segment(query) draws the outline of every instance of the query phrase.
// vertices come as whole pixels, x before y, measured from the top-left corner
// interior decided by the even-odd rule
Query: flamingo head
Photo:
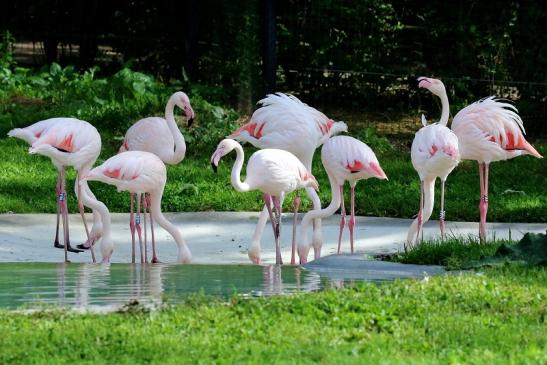
[[[102,263],[105,264],[110,264],[114,248],[114,245],[110,237],[102,237],[101,240],[100,248],[102,257]]]
[[[221,158],[229,153],[233,150],[238,146],[240,146],[238,142],[232,139],[224,139],[218,144],[217,148],[213,154],[211,158],[211,164],[214,171],[216,172],[217,170],[218,165]]]
[[[446,93],[445,87],[441,80],[425,77],[420,77],[417,79],[418,83],[418,87],[427,89],[432,93],[440,97],[442,95]]]
[[[312,174],[306,173],[303,178],[305,187],[311,187],[317,191],[319,190],[319,185],[316,179]]]
[[[195,114],[190,103],[189,98],[184,92],[180,91],[173,94],[172,98],[174,98],[175,103],[179,108],[183,110],[186,116],[187,120],[187,126],[189,127],[192,125]]]

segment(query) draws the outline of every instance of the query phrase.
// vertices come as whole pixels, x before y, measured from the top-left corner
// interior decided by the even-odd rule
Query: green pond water
[[[93,264],[11,263],[1,263],[0,268],[0,308],[33,308],[45,305],[91,308],[95,307],[123,305],[136,300],[142,304],[175,303],[194,293],[226,297],[236,294],[244,296],[265,296],[292,293],[302,291],[316,291],[332,284],[328,279],[298,267],[285,266],[223,265],[116,264],[108,265]]]
[[[304,268],[299,266],[253,265],[189,265],[167,264],[113,264],[109,265],[76,263],[0,263],[0,308],[12,309],[16,308],[61,307],[96,309],[116,308],[135,301],[146,306],[177,303],[192,294],[199,293],[226,298],[233,295],[253,297],[290,294],[297,292],[308,292],[351,285],[360,281],[371,281],[378,282],[400,278],[421,278],[429,274],[438,274],[444,272],[443,268],[400,264],[361,259],[357,256],[333,255],[312,262]]]

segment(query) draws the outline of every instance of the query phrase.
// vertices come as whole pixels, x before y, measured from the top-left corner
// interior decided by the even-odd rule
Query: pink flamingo
[[[454,118],[452,124],[452,129],[458,138],[461,156],[462,159],[479,161],[479,175],[481,196],[479,205],[480,215],[479,237],[482,243],[486,238],[486,218],[488,206],[488,184],[489,166],[491,162],[510,159],[522,155],[531,155],[537,158],[543,158],[536,149],[525,140],[524,136],[525,132],[522,120],[518,114],[516,107],[493,96],[490,96],[474,103],[459,111]]]
[[[82,179],[84,180],[97,181],[116,186],[119,191],[128,191],[134,194],[141,194],[148,193],[150,197],[150,204],[149,208],[150,214],[157,223],[172,235],[178,247],[178,254],[177,261],[181,263],[189,263],[191,260],[191,254],[178,228],[166,219],[161,211],[161,201],[167,177],[166,168],[164,164],[159,157],[152,153],[141,151],[126,151],[118,154],[110,158],[101,165],[94,168]],[[153,261],[158,261],[154,251]],[[144,215],[146,219],[146,210],[147,206],[145,205]],[[141,257],[143,252],[143,248],[141,243]]]
[[[338,244],[338,254],[340,251],[342,234],[345,223],[345,211],[343,195],[343,188],[345,181],[349,182],[351,189],[351,214],[348,224],[350,236],[350,248],[353,255],[354,248],[355,206],[355,186],[359,180],[375,177],[381,179],[387,179],[386,175],[382,169],[373,151],[364,143],[350,136],[334,136],[324,143],[321,153],[322,163],[328,175],[332,194],[332,198],[328,207],[324,209],[316,209],[309,212],[302,218],[300,237],[298,245],[298,251],[301,265],[306,263],[309,249],[309,245],[307,241],[307,230],[312,219],[329,217],[341,206],[341,217]]]
[[[184,111],[187,119],[187,126],[190,127],[193,121],[195,115],[190,103],[188,96],[183,92],[180,91],[173,94],[169,99],[166,105],[165,112],[165,119],[160,117],[150,117],[139,120],[129,128],[125,135],[123,143],[118,152],[133,151],[144,151],[152,153],[158,156],[164,163],[172,165],[178,164],[185,158],[186,146],[184,137],[178,127],[174,117],[174,107],[177,106]],[[132,239],[132,262],[135,262],[135,231],[137,231],[140,244],[142,245],[142,234],[140,222],[140,216],[141,196],[137,195],[137,212],[135,217],[133,212],[135,198],[131,192],[130,197],[131,202],[130,207],[130,228]],[[153,262],[158,262],[155,252],[155,240],[153,228],[153,218],[150,216],[153,256]],[[145,248],[144,259],[141,252],[141,259],[147,262],[147,253]],[[148,201],[144,203],[150,204],[149,199],[145,197]]]
[[[442,240],[444,237],[445,218],[444,203],[445,184],[447,177],[458,164],[460,160],[458,145],[458,138],[447,126],[449,115],[449,105],[445,85],[439,80],[420,76],[418,87],[427,89],[441,99],[442,109],[441,119],[435,124],[428,125],[423,114],[422,119],[423,127],[416,133],[411,149],[411,155],[412,163],[420,178],[421,188],[420,209],[416,218],[412,223],[408,232],[405,246],[412,247],[417,241],[424,224],[428,221],[433,211],[434,199],[434,187],[437,176],[441,181],[441,190],[439,222]]]
[[[249,122],[227,137],[243,142],[249,142],[254,146],[261,149],[269,148],[286,150],[296,156],[304,165],[308,171],[312,172],[312,163],[315,150],[329,138],[333,135],[347,130],[346,124],[342,122],[335,122],[319,111],[302,102],[294,96],[281,93],[268,95],[257,103],[262,106],[254,112]],[[256,264],[260,263],[260,241],[268,216],[267,205],[262,211],[253,235],[252,241],[248,249],[248,255],[252,262]],[[313,243],[316,257],[320,257],[320,249],[322,242],[320,219],[315,219],[314,224],[314,232]],[[306,192],[312,201],[314,209],[321,209],[321,203],[318,195],[314,189],[306,187]],[[297,195],[294,201],[294,210],[296,216],[300,203],[300,199]]]
[[[84,249],[92,248],[94,243],[99,240],[103,232],[103,220],[100,213],[93,208],[96,204],[90,202],[97,200],[87,185],[83,185],[87,199],[80,199],[82,189],[78,183],[79,178],[91,168],[100,154],[101,144],[101,139],[97,129],[87,122],[72,118],[52,118],[35,123],[25,128],[17,128],[10,131],[8,136],[22,139],[31,145],[29,152],[44,155],[50,158],[58,171],[58,177],[56,186],[57,206],[57,214],[56,233],[53,247],[63,248],[65,252],[65,261],[69,262],[67,251],[74,252],[80,252]],[[78,205],[87,235],[87,241],[76,248],[71,247],[69,235],[67,201],[67,196],[65,188],[66,180],[65,169],[69,165],[77,170],[78,176],[75,182],[75,192],[78,198]],[[89,233],[84,214],[84,204],[93,210],[93,227]],[[62,218],[64,241],[64,245],[59,244],[59,226],[60,218]],[[91,250],[93,260],[95,260],[93,250]]]
[[[231,172],[231,184],[238,192],[247,192],[253,190],[260,190],[263,194],[263,198],[271,221],[275,239],[276,249],[276,264],[282,264],[280,238],[282,204],[285,194],[301,188],[309,188],[318,189],[317,181],[300,160],[291,153],[281,149],[262,149],[252,154],[247,165],[247,175],[245,181],[241,182],[240,176],[244,158],[243,148],[237,141],[230,139],[224,139],[219,144],[211,159],[212,166],[215,171],[221,158],[235,149],[237,156]],[[295,219],[293,223],[293,232],[291,264],[295,263]],[[272,211],[272,203],[275,211],[275,217]]]

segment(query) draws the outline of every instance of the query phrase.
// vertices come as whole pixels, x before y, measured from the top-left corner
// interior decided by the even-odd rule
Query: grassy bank
[[[196,211],[213,210],[222,211],[245,210],[259,210],[262,203],[260,193],[254,192],[244,194],[236,192],[230,185],[230,170],[234,158],[222,159],[218,174],[214,174],[209,163],[210,154],[215,150],[213,146],[190,154],[180,165],[168,167],[168,180],[163,201],[163,209],[170,211]],[[0,139],[0,196],[0,212],[28,213],[33,212],[55,212],[54,187],[56,179],[56,172],[49,160],[43,157],[28,155],[25,143],[9,139]],[[528,157],[495,164],[491,170],[489,221],[534,222],[545,222],[547,218],[547,195],[545,191],[545,178],[542,170],[543,162]],[[419,180],[411,165],[408,153],[401,151],[389,151],[384,153],[378,153],[381,164],[389,177],[389,181],[369,180],[357,184],[357,215],[401,217],[409,218],[416,214],[419,201]],[[447,183],[446,202],[447,220],[478,221],[478,169],[475,163],[463,162],[452,174]],[[98,183],[91,183],[92,191],[114,212],[128,211],[128,194],[117,193],[114,188]],[[323,202],[330,202],[330,187],[318,155],[313,168],[320,184],[320,194]],[[514,179],[514,171],[529,171],[527,179]],[[74,173],[69,172],[69,183],[72,189]],[[292,197],[288,197],[285,209],[290,209]],[[72,198],[70,210],[77,209]],[[107,151],[102,156],[103,161],[109,156]],[[544,145],[540,145],[540,150],[544,150]]]
[[[351,363],[416,364],[458,363],[481,364],[538,364],[544,362],[547,349],[545,314],[547,271],[541,268],[508,266],[477,273],[469,273],[430,278],[426,281],[400,281],[380,285],[364,284],[349,289],[266,299],[248,300],[233,299],[229,304],[206,298],[194,298],[183,305],[150,313],[143,312],[103,315],[75,315],[62,312],[26,315],[0,311],[0,363],[116,363],[120,364],[145,363],[171,364],[180,363],[314,363],[347,364]]]
[[[133,122],[144,116],[162,115],[165,101],[173,91],[182,89],[188,92],[197,116],[193,128],[182,127],[188,146],[187,157],[180,165],[168,167],[169,175],[162,207],[167,211],[240,210],[260,210],[262,196],[256,192],[245,194],[236,193],[229,184],[229,173],[234,157],[224,159],[218,175],[214,175],[209,166],[209,159],[218,142],[244,120],[244,116],[225,106],[227,98],[221,89],[191,85],[175,80],[162,83],[145,74],[124,69],[109,77],[99,77],[94,69],[81,73],[70,67],[62,68],[54,64],[48,68],[38,72],[20,68],[0,68],[0,78],[3,84],[0,94],[0,201],[0,213],[56,212],[53,190],[56,179],[54,167],[46,158],[28,155],[25,142],[4,138],[8,130],[54,116],[71,116],[87,120],[97,127],[102,136],[103,150],[99,163],[116,153],[126,130]],[[376,153],[390,181],[368,180],[357,185],[357,214],[409,218],[417,213],[419,202],[419,180],[410,162],[408,143],[399,139],[391,141],[367,128],[372,122],[363,117],[337,112],[343,116],[348,116],[350,134],[366,142]],[[544,161],[522,156],[513,160],[491,165],[489,221],[547,222],[547,195],[545,189]],[[468,161],[462,163],[448,178],[446,194],[447,219],[477,221],[479,189],[477,164]],[[98,197],[114,212],[128,211],[126,194],[117,193],[114,188],[94,183],[92,188]],[[317,152],[313,173],[319,178],[322,202],[330,201],[330,187]],[[540,153],[546,154],[547,142],[538,140],[535,145]],[[73,198],[69,207],[73,212],[76,206]],[[288,197],[286,209],[290,209],[292,197]],[[71,185],[75,174],[70,172],[69,176]]]

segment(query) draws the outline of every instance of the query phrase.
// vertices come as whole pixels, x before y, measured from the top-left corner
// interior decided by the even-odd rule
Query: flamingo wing
[[[151,153],[142,151],[127,151],[118,154],[110,158],[101,165],[96,167],[90,171],[89,176],[91,180],[97,180],[114,185],[118,186],[119,190],[138,190],[142,192],[152,191],[159,186],[164,186],[166,179],[166,169],[164,163],[155,155]]]
[[[364,173],[367,175],[384,179],[386,176],[379,163],[374,153],[370,147],[364,143],[352,137],[346,136],[336,136],[330,138],[325,144],[322,151],[322,159],[329,167],[334,172],[338,171],[341,174]]]
[[[452,125],[452,129],[459,138],[462,146],[462,154],[464,158],[482,160],[497,160],[513,157],[510,152],[520,150],[540,158],[541,156],[524,138],[525,131],[521,117],[518,115],[518,111],[513,105],[495,97],[491,96],[476,102],[466,107],[455,115]]]
[[[172,155],[174,150],[174,138],[168,127],[165,119],[160,117],[150,117],[139,120],[135,123],[127,130],[120,152],[129,151],[144,151],[152,153],[163,159]]]

